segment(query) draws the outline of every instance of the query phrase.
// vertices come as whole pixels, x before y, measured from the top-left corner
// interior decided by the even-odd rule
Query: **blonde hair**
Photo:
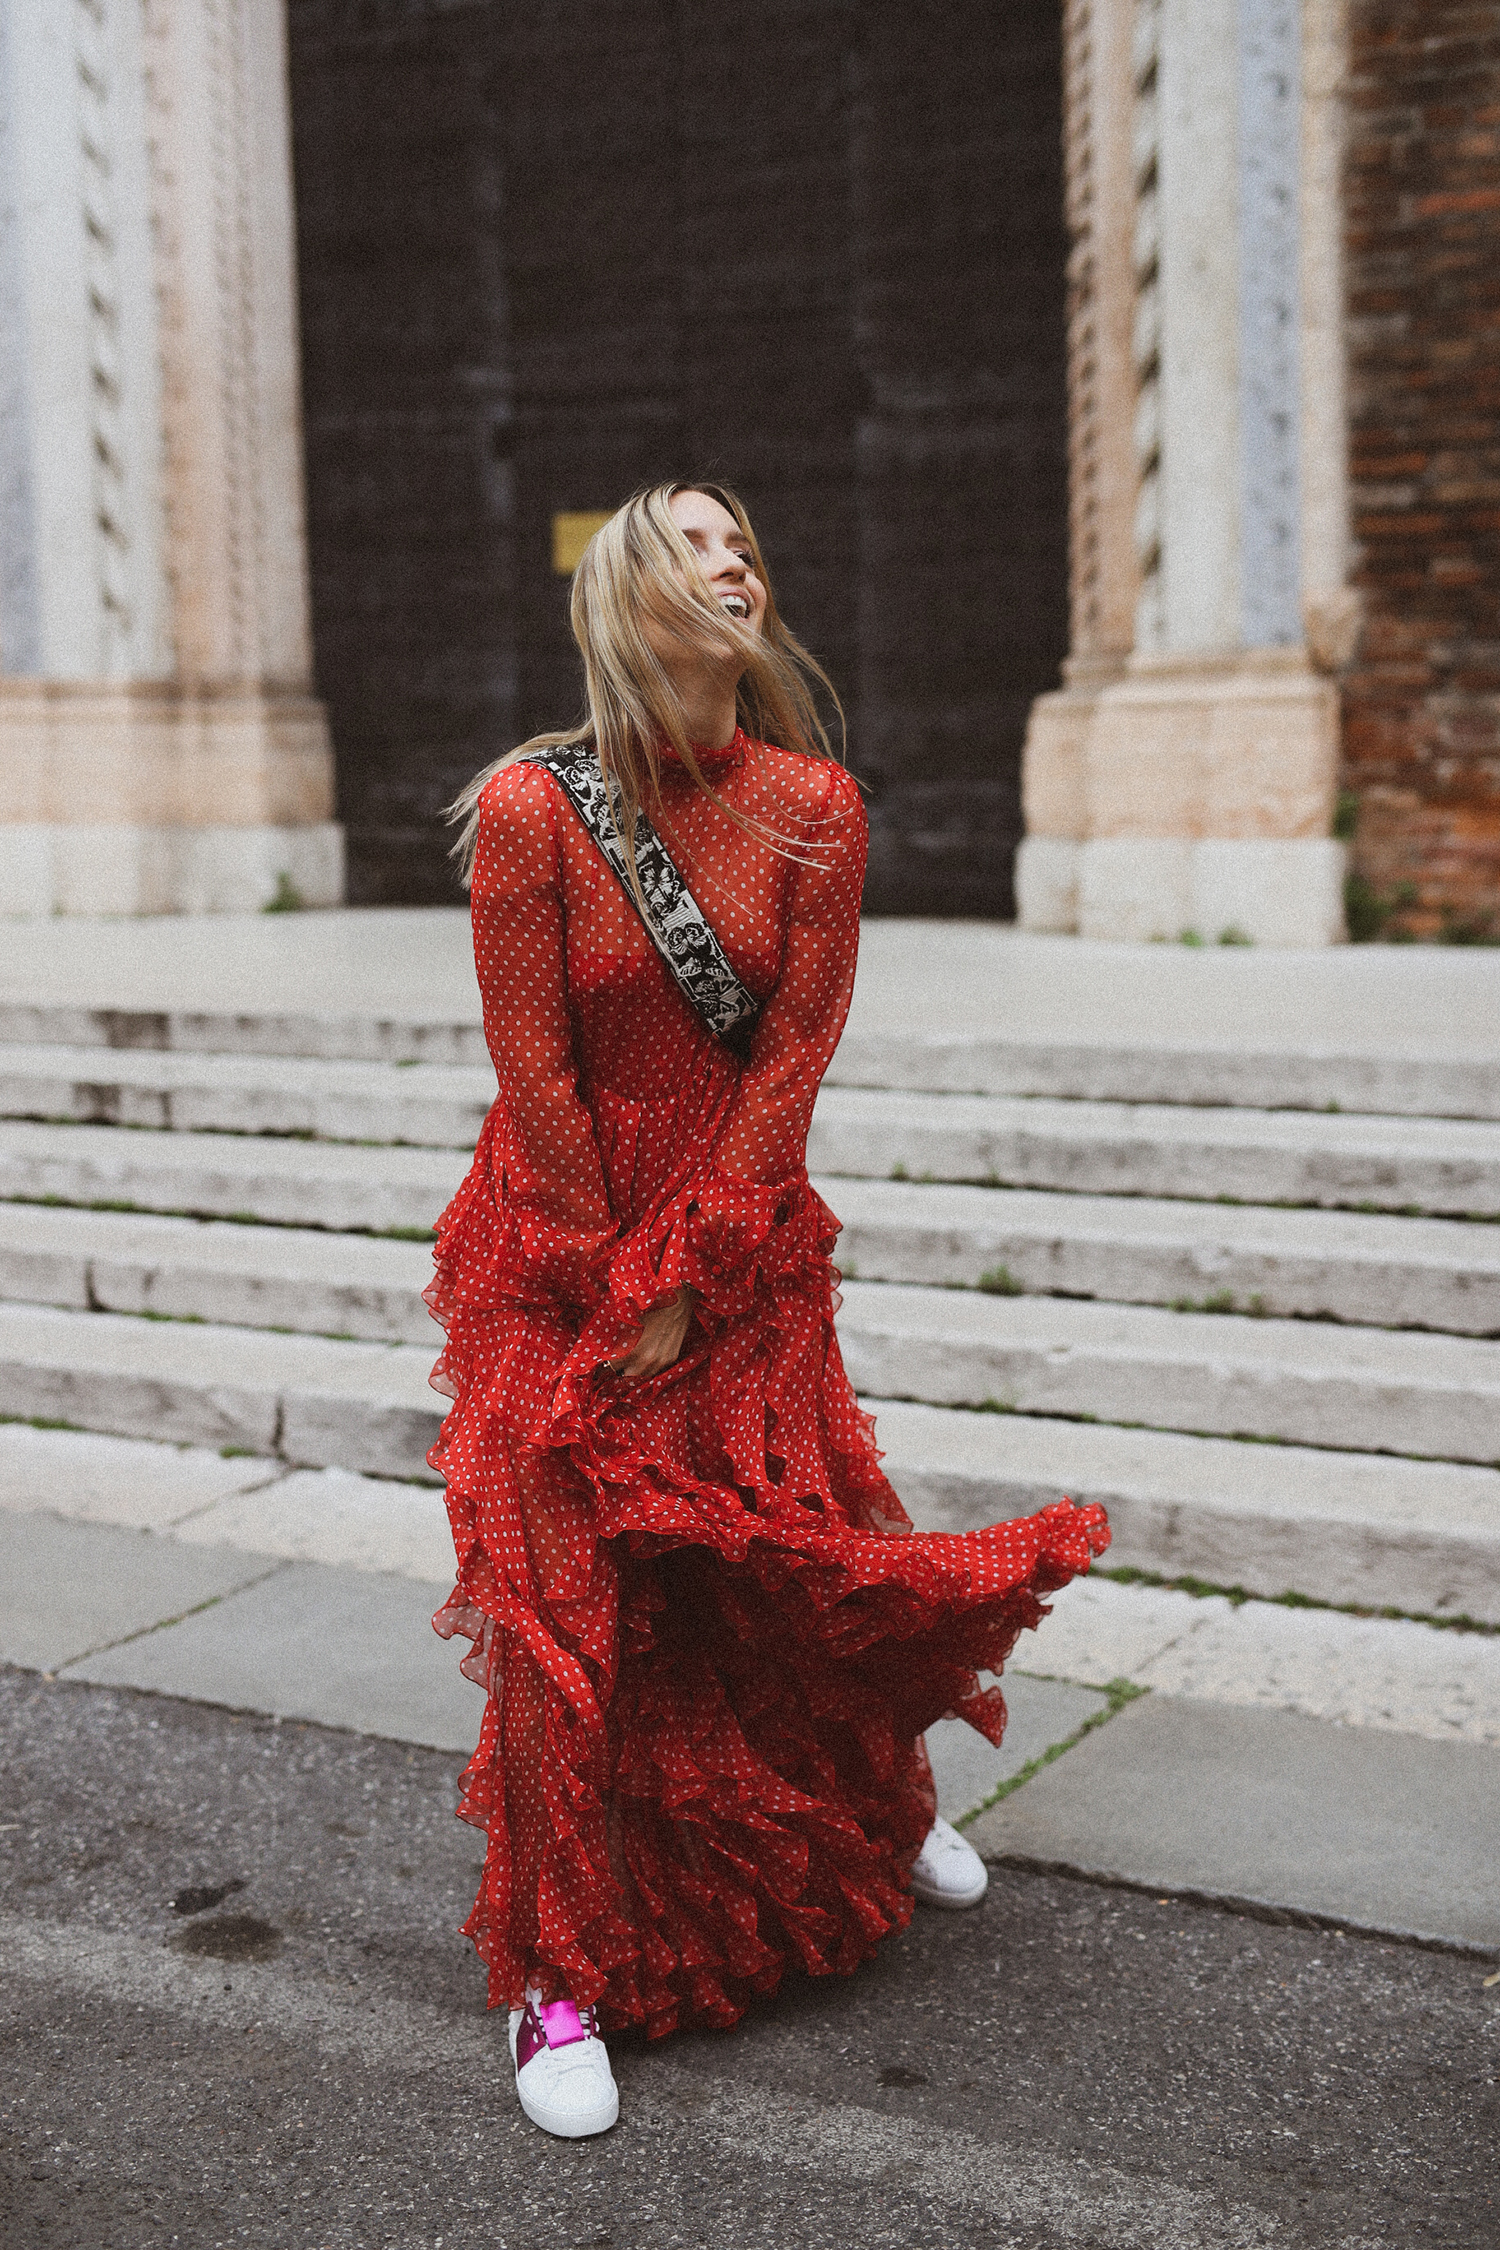
[[[621,834],[632,839],[642,800],[659,792],[662,748],[669,746],[698,787],[722,805],[694,755],[680,694],[642,627],[646,619],[692,649],[743,663],[736,693],[737,717],[748,734],[813,758],[834,755],[814,698],[814,682],[826,691],[843,726],[843,709],[824,669],[782,623],[753,528],[738,496],[721,484],[680,481],[641,489],[592,536],[572,577],[570,623],[583,660],[586,712],[573,728],[537,735],[487,766],[445,810],[450,822],[463,823],[453,851],[466,884],[472,875],[481,793],[495,773],[539,750],[592,741],[615,797]],[[750,549],[753,570],[766,590],[766,603],[759,635],[727,614],[714,596],[698,556],[671,514],[670,501],[681,492],[702,492],[732,514]],[[780,850],[788,846],[775,831],[724,804],[726,814]]]

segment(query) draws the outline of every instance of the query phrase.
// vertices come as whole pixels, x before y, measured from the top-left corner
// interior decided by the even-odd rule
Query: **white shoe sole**
[[[921,1905],[952,1911],[966,1910],[980,1903],[988,1891],[988,1877],[986,1872],[977,1883],[964,1892],[928,1889],[915,1880],[912,1887],[914,1896]]]
[[[524,2113],[530,2121],[552,2137],[567,2138],[591,2137],[608,2131],[617,2123],[619,2114],[618,2092],[614,2092],[608,2102],[584,2111],[552,2111],[544,2103],[530,2101],[517,2083],[518,2098]]]
[[[912,1869],[911,1882],[914,1896],[922,1904],[945,1910],[966,1910],[980,1903],[988,1889],[988,1873],[978,1854],[950,1823],[938,1816]]]

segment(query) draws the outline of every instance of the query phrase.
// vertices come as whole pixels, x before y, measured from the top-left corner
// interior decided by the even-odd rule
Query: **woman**
[[[500,1085],[467,1181],[439,1223],[432,1305],[448,1335],[433,1381],[454,1400],[430,1462],[445,1478],[459,1573],[436,1629],[474,1643],[463,1668],[490,1691],[479,1746],[463,1780],[462,1814],[489,1837],[482,1885],[466,1929],[488,1966],[490,2003],[507,2005],[522,2108],[548,2131],[575,2137],[611,2126],[618,2105],[601,2029],[733,2023],[786,1969],[848,1973],[924,1898],[969,1904],[984,1891],[983,1863],[936,1815],[922,1732],[953,1711],[999,1742],[1005,1706],[976,1674],[999,1671],[1018,1633],[1109,1538],[1101,1510],[1067,1504],[969,1536],[912,1535],[843,1370],[833,1329],[836,1221],[808,1184],[804,1154],[814,1098],[846,1019],[855,965],[867,828],[857,787],[829,754],[808,685],[824,676],[781,624],[744,509],[719,488],[663,485],[635,497],[595,535],[574,577],[571,620],[585,663],[587,723],[505,757],[460,797],[486,1033]],[[635,866],[619,881],[546,753],[593,758],[616,792],[612,834],[632,838],[643,809],[761,1013],[742,1060],[685,998],[647,929]]]

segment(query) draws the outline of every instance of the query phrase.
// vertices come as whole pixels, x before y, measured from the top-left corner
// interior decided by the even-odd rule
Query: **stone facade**
[[[1359,907],[1369,928],[1420,936],[1500,938],[1500,378],[1496,350],[1500,305],[1500,6],[1457,5],[1455,0],[1353,0],[1349,73],[1348,242],[1354,574],[1364,616],[1358,652],[1345,680],[1345,774],[1359,811],[1354,841]]]
[[[1023,924],[1121,940],[1196,934],[1315,945],[1342,935],[1343,847],[1331,838],[1337,790],[1338,701],[1324,648],[1348,612],[1338,181],[1343,24],[1337,0],[1074,0],[1067,11],[1069,200],[1071,205],[1072,647],[1063,688],[1034,707],[1024,768],[1027,834],[1017,871]]]
[[[0,327],[6,346],[0,389],[0,913],[203,911],[260,906],[278,895],[327,904],[342,896],[342,835],[332,820],[332,765],[322,708],[311,694],[283,18],[279,0],[13,0],[0,15]]]
[[[738,482],[762,525],[788,615],[833,671],[871,808],[873,910],[996,917],[1106,938],[1239,937],[1292,946],[1356,935],[1500,937],[1500,404],[1492,354],[1500,280],[1500,0],[855,0],[789,0],[756,20],[646,0],[526,9],[484,0],[8,0],[0,38],[0,913],[201,911],[343,895],[327,697],[357,900],[454,897],[440,807],[475,767],[578,705],[551,523],[683,470]]]

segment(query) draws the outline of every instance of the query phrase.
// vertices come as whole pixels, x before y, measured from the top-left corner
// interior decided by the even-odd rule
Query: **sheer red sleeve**
[[[805,1147],[817,1091],[847,1018],[857,958],[859,909],[867,848],[867,819],[857,787],[841,767],[829,765],[827,790],[805,822],[801,845],[807,856],[796,866],[781,974],[761,1017],[729,1116],[709,1163],[666,1211],[623,1241],[610,1267],[610,1295],[639,1310],[663,1300],[684,1283],[696,1288],[707,1311],[728,1316],[745,1308],[760,1277],[805,1260],[819,1243],[831,1242],[834,1224],[805,1181]]]
[[[857,787],[842,768],[829,766],[830,784],[818,813],[807,822],[804,845],[809,857],[797,866],[781,975],[759,1022],[728,1126],[715,1152],[714,1171],[740,1181],[776,1184],[797,1173],[803,1164],[815,1097],[847,1019],[857,960],[859,907],[867,852],[867,819]]]
[[[505,1127],[491,1156],[492,1191],[514,1223],[512,1254],[520,1257],[519,1292],[589,1306],[604,1290],[608,1254],[617,1232],[590,1117],[580,1095],[566,991],[566,967],[556,828],[558,794],[549,779],[523,765],[506,769],[488,784],[480,800],[480,821],[472,887],[472,922],[487,1044],[495,1066]]]

